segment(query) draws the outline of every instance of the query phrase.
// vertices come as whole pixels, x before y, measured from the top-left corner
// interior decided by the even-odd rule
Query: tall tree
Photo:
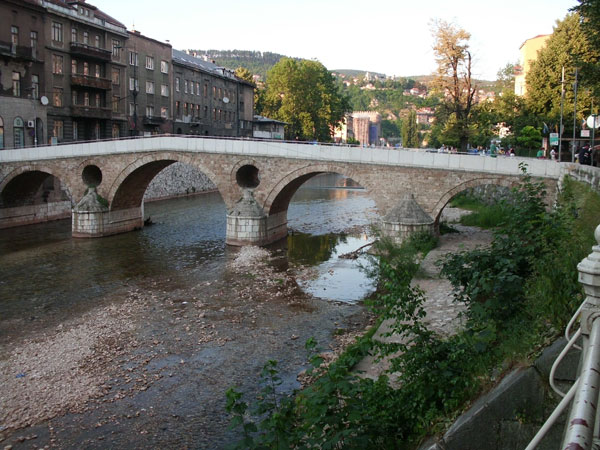
[[[579,15],[575,13],[567,15],[562,21],[557,21],[553,34],[548,40],[545,47],[538,52],[538,57],[532,64],[526,80],[527,86],[527,92],[526,99],[528,107],[536,114],[546,117],[549,121],[555,124],[559,121],[561,106],[561,90],[562,68],[565,68],[565,96],[563,106],[563,117],[572,116],[573,112],[574,98],[573,84],[575,68],[597,59],[598,54],[590,45],[586,35],[581,26]],[[585,112],[584,107],[590,107],[590,91],[585,89],[578,89],[578,96],[579,114],[581,119]],[[566,121],[564,129],[569,130],[570,121]]]
[[[333,77],[322,64],[316,61],[303,60],[299,61],[288,58],[283,58],[267,74],[266,88],[263,100],[263,113],[272,118],[287,122],[286,133],[289,138],[303,140],[331,141],[331,130],[342,121],[346,112],[350,110],[347,98],[338,91]]]
[[[600,95],[600,4],[600,0],[578,0],[579,4],[571,9],[580,14],[582,28],[588,40],[595,53],[595,57],[590,58],[587,62],[582,63],[582,79],[584,86],[586,85],[594,90],[596,95]]]
[[[402,138],[403,146],[407,148],[419,148],[420,144],[416,118],[416,112],[412,109],[409,114],[407,119],[403,121],[402,128]]]
[[[443,20],[438,20],[433,23],[432,33],[434,38],[434,44],[433,48],[437,66],[436,77],[434,87],[444,95],[444,100],[440,107],[446,110],[449,122],[446,127],[447,131],[442,131],[442,140],[446,132],[452,140],[457,139],[458,145],[462,150],[466,150],[469,139],[469,127],[476,89],[472,77],[472,57],[469,47],[470,34],[463,29]]]

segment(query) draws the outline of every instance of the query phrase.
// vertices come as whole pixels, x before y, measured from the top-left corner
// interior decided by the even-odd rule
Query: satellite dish
[[[586,122],[589,128],[599,128],[600,126],[600,116],[598,115],[590,115],[587,119],[587,121]]]
[[[47,97],[45,96],[41,96],[40,100],[41,104],[45,106],[48,105],[49,101]]]
[[[223,102],[227,104],[228,102],[229,104],[229,98],[227,97],[223,97]]]

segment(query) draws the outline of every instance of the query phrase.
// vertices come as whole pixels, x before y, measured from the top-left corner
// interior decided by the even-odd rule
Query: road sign
[[[588,129],[584,129],[586,130],[581,130],[581,136],[582,138],[586,137],[584,138],[589,138],[590,136],[590,130]]]
[[[558,145],[558,133],[550,133],[549,138],[550,136],[550,146],[553,146]]]

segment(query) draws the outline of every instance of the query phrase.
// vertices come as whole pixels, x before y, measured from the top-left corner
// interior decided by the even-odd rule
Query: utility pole
[[[561,86],[561,99],[560,116],[559,139],[558,161],[560,162],[561,160],[562,138],[563,130],[563,108],[565,92],[564,85],[565,69],[563,65],[562,69]]]
[[[574,102],[573,125],[573,129],[572,152],[572,162],[576,161],[575,160],[576,142],[576,122],[577,104],[577,100],[578,78],[578,68],[575,68],[575,80],[573,84],[574,94]]]

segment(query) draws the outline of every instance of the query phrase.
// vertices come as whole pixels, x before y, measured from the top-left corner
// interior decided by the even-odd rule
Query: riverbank
[[[41,224],[4,234],[0,246],[4,264],[0,271],[0,293],[3,298],[0,325],[0,437],[1,446],[72,448],[223,448],[238,436],[227,430],[230,418],[225,409],[225,391],[233,385],[251,398],[258,393],[261,368],[269,359],[278,360],[286,393],[300,386],[296,375],[306,368],[305,341],[312,337],[325,349],[333,351],[344,339],[367,328],[371,322],[360,303],[324,300],[304,293],[298,283],[311,282],[316,247],[324,261],[347,235],[295,235],[267,252],[258,248],[256,257],[224,244],[225,208],[217,194],[209,194],[147,205],[155,225],[141,231],[97,240],[72,240],[68,222]],[[320,189],[316,200],[291,206],[289,214],[299,232],[308,233],[345,223],[359,223],[357,212],[371,207],[361,192],[350,192],[341,205],[335,192]],[[290,251],[296,255],[311,254],[311,261],[302,263],[288,255]]]

